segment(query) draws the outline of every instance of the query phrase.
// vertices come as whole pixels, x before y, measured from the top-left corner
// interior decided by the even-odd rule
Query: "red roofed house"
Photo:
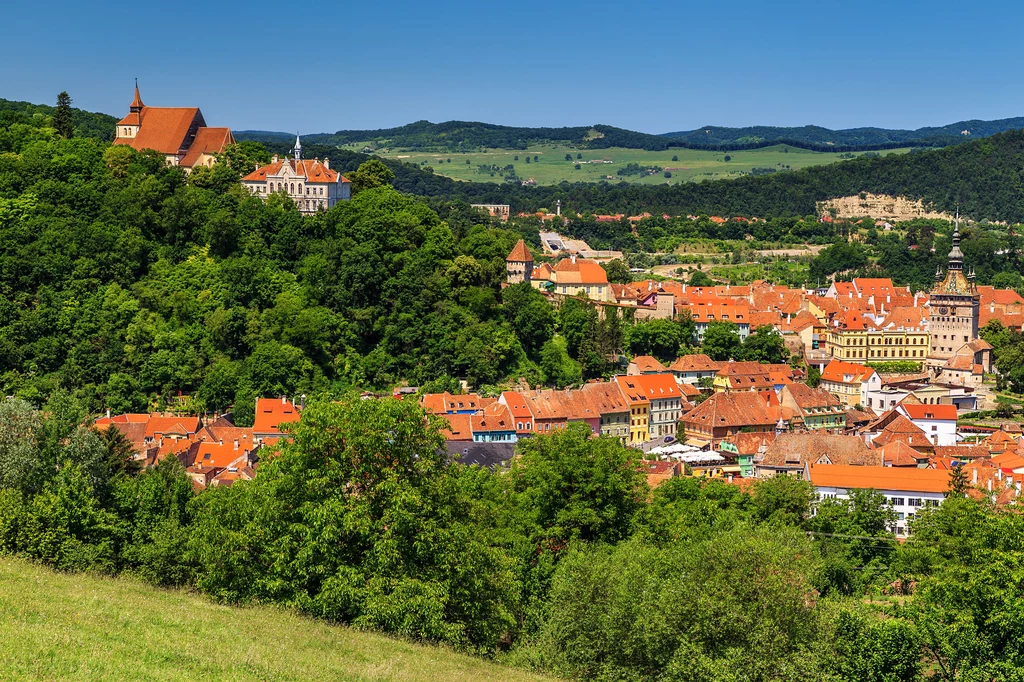
[[[526,401],[522,395],[515,391],[504,391],[497,401],[508,408],[515,425],[516,434],[520,436],[532,434],[534,432],[533,419],[533,415],[529,408]]]
[[[649,402],[648,434],[650,439],[676,435],[678,421],[682,415],[682,406],[683,400],[677,384],[673,376],[669,374],[646,374],[634,377],[634,382],[646,396]]]
[[[920,510],[941,505],[949,487],[950,471],[924,468],[830,465],[810,465],[806,467],[804,476],[815,488],[819,498],[850,499],[850,490],[873,489],[883,494],[896,513],[897,519],[892,530],[899,538],[908,535],[908,524]]]
[[[871,390],[877,390],[881,388],[881,379],[875,370],[864,365],[832,359],[822,372],[821,377],[821,386],[837,397],[846,407],[853,407],[857,405],[867,406],[867,392]]]
[[[258,168],[241,179],[241,183],[252,193],[265,199],[268,195],[278,192],[283,192],[294,201],[300,213],[313,214],[318,211],[330,209],[339,201],[349,201],[351,194],[351,183],[338,172],[330,169],[328,158],[310,160],[301,158],[301,144],[297,136],[294,152],[296,158],[280,160],[275,154],[271,164]]]
[[[624,445],[628,445],[630,434],[630,407],[629,403],[616,382],[592,382],[584,385],[580,391],[583,397],[600,416],[599,424],[601,436],[615,437]]]
[[[208,128],[201,112],[197,107],[150,107],[143,104],[136,84],[134,98],[130,106],[130,113],[116,124],[114,144],[130,146],[138,151],[149,149],[162,153],[169,165],[180,166],[188,170],[198,166],[212,166],[215,161],[215,155],[223,151],[226,146],[235,143],[230,128]]]
[[[633,358],[630,362],[627,368],[627,375],[633,376],[645,374],[664,374],[668,372],[668,369],[654,357],[645,355],[640,355]]]
[[[258,398],[256,402],[255,417],[253,428],[254,437],[258,439],[278,439],[284,435],[280,428],[283,424],[296,423],[300,420],[300,409],[293,403],[289,401],[284,396],[279,399],[271,398]]]
[[[682,356],[676,359],[668,368],[674,375],[678,383],[683,384],[697,385],[702,378],[714,378],[724,365],[724,363],[713,360],[705,354],[692,354]]]
[[[605,271],[596,260],[579,258],[574,254],[567,258],[558,261],[553,268],[537,268],[531,273],[530,280],[534,287],[543,291],[569,296],[579,296],[605,302],[614,302],[614,297]]]
[[[931,405],[911,403],[905,401],[896,406],[896,411],[910,419],[913,424],[922,430],[935,446],[952,446],[957,444],[957,410],[955,406],[950,404],[935,404]]]
[[[725,438],[743,432],[774,432],[776,421],[769,413],[767,403],[759,394],[752,392],[733,392],[731,393],[715,393],[681,418],[687,443],[697,446],[712,445],[713,449]]]

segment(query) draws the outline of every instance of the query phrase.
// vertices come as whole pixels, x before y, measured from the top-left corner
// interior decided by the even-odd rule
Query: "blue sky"
[[[604,123],[647,132],[693,129],[704,125],[822,125],[834,128],[868,126],[916,128],[974,118],[991,119],[1024,115],[1024,78],[1018,44],[1024,4],[1008,2],[843,2],[833,1],[631,2],[527,0],[516,2],[264,2],[88,3],[51,0],[43,5],[21,2],[3,8],[0,32],[7,58],[0,61],[0,97],[52,104],[59,90],[67,90],[79,107],[119,115],[127,111],[135,76],[147,105],[201,106],[208,124],[235,128],[313,132],[397,126],[416,120],[478,120],[509,125],[554,126]]]

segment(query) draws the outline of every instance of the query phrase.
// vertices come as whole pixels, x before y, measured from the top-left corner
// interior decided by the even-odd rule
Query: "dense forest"
[[[658,151],[673,148],[703,149],[721,151],[751,149],[781,144],[817,151],[850,152],[908,147],[942,147],[980,139],[1002,132],[1024,128],[1024,117],[989,121],[973,120],[914,130],[897,130],[870,127],[839,130],[833,130],[817,126],[789,127],[756,126],[739,128],[708,126],[693,130],[658,134],[642,133],[606,125],[547,128],[514,127],[475,122],[451,121],[440,123],[421,121],[394,128],[371,130],[343,130],[332,133],[316,133],[305,136],[310,142],[335,146],[362,144],[377,148],[383,147],[429,151],[467,152],[482,148],[525,149],[529,146],[554,142],[592,149],[620,147]],[[286,133],[263,131],[238,131],[238,138],[260,141],[287,141],[291,136]]]
[[[593,438],[585,423],[525,440],[507,474],[446,462],[438,417],[426,416],[413,400],[313,401],[279,453],[265,454],[257,478],[193,494],[191,481],[174,457],[143,473],[132,466],[131,449],[115,429],[102,434],[80,426],[85,411],[66,393],[56,392],[41,411],[12,397],[0,402],[0,549],[61,569],[127,573],[157,585],[192,588],[229,604],[279,604],[318,618],[446,645],[573,679],[649,682],[1020,680],[1024,664],[1020,547],[1024,517],[966,497],[968,476],[954,470],[945,504],[923,509],[911,523],[913,537],[899,543],[888,530],[895,515],[880,492],[858,491],[848,500],[814,500],[810,485],[792,477],[769,478],[744,489],[720,480],[675,477],[650,491],[642,463],[615,439]]]

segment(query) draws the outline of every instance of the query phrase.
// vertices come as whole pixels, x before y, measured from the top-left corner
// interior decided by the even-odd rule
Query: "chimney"
[[[329,158],[325,156],[325,157],[322,163],[325,169],[329,169]]]
[[[286,405],[287,404],[287,400],[286,396],[281,396],[282,405]]]
[[[576,254],[574,253],[570,255],[571,263],[575,264],[576,262]]]
[[[891,303],[891,295],[886,295],[886,303]]]
[[[234,450],[238,450],[239,448],[239,440],[236,438],[234,441],[233,446],[234,444]]]
[[[991,493],[992,489],[992,480],[990,477],[987,482],[987,488],[989,493]]]
[[[106,417],[108,420],[111,416],[111,412],[110,408],[107,408],[106,411]]]
[[[1002,480],[1002,472],[1000,468],[997,468],[995,473],[996,475],[996,479],[998,480]]]
[[[728,476],[728,482],[731,483],[733,482],[733,474],[730,473]]]
[[[272,159],[272,163],[277,163],[279,162],[279,158],[277,154],[275,154]]]
[[[972,483],[973,485],[977,485],[978,481],[978,469],[974,467],[972,474]]]

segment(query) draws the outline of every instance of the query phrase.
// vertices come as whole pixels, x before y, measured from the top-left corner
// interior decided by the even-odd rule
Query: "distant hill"
[[[761,126],[741,128],[709,126],[695,130],[674,132],[659,135],[637,132],[606,125],[548,128],[515,127],[475,122],[451,121],[440,123],[420,121],[399,127],[373,130],[350,130],[304,135],[303,139],[309,142],[332,145],[364,145],[372,149],[393,148],[428,151],[472,151],[480,148],[525,149],[532,145],[555,142],[591,149],[618,147],[651,150],[663,150],[675,147],[726,151],[759,148],[783,143],[815,151],[850,152],[909,147],[942,147],[987,137],[1000,132],[1024,128],[1024,117],[989,121],[962,121],[939,127],[928,127],[915,130],[895,130],[866,127],[838,131],[816,126],[792,127]],[[293,134],[267,131],[237,131],[237,138],[263,141],[289,139]]]
[[[787,143],[797,146],[811,145],[835,151],[839,148],[860,150],[915,146],[939,147],[987,137],[997,133],[1024,128],[1024,116],[990,121],[974,120],[962,121],[939,127],[925,127],[914,130],[888,129],[870,127],[834,130],[817,126],[789,127],[762,126],[735,128],[708,126],[694,130],[665,133],[664,136],[692,145],[737,146]]]
[[[85,111],[77,108],[72,108],[75,135],[112,141],[115,128],[118,118],[105,114]],[[21,101],[13,101],[0,98],[0,116],[23,116],[29,119],[40,117],[49,117],[53,115],[55,106],[35,104]]]

